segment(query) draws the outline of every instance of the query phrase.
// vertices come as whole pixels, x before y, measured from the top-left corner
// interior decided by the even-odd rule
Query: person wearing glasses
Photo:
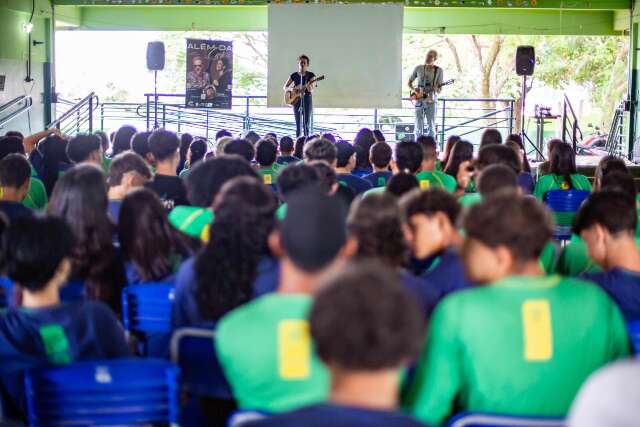
[[[192,58],[192,70],[187,73],[187,87],[189,90],[198,89],[203,90],[207,86],[211,84],[211,81],[209,73],[205,71],[204,61],[201,56],[196,56]]]

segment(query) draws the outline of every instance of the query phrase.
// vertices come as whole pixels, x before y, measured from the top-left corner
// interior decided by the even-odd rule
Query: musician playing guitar
[[[435,136],[435,119],[437,103],[437,94],[440,93],[443,81],[443,72],[441,68],[435,65],[438,55],[437,51],[433,50],[429,50],[426,56],[425,64],[416,66],[408,81],[408,85],[412,92],[415,92],[417,96],[417,101],[415,105],[415,137],[425,134],[431,136]],[[427,127],[425,132],[424,125],[425,115]],[[414,82],[417,78],[417,86],[414,87]]]
[[[304,94],[297,99],[292,105],[295,117],[296,125],[296,136],[303,134],[308,137],[312,113],[312,93],[315,88],[314,82],[310,82],[316,75],[308,70],[309,64],[309,57],[301,54],[298,58],[298,71],[290,75],[283,88],[285,93],[294,89],[302,89]]]

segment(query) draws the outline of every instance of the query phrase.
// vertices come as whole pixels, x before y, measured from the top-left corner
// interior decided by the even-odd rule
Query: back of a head
[[[234,139],[230,136],[222,136],[222,137],[216,140],[215,152],[215,156],[218,157],[224,155],[224,149],[227,144],[233,140]]]
[[[295,140],[294,149],[294,156],[300,159],[303,159],[304,155],[304,149],[307,141],[306,137],[303,136],[299,137]]]
[[[182,133],[180,136],[180,153],[181,159],[184,159],[189,148],[194,139],[193,135],[189,133]]]
[[[101,212],[98,216],[106,218],[107,200],[106,180],[101,169],[93,164],[81,164],[73,167],[66,171],[57,182],[49,203],[47,211],[52,214],[67,218],[72,226],[79,221],[94,221],[94,214]]]
[[[388,167],[391,161],[393,153],[391,147],[386,142],[383,141],[375,143],[371,148],[370,153],[370,159],[373,165],[378,168],[383,168]]]
[[[8,155],[16,153],[19,154],[25,154],[23,143],[21,139],[15,136],[4,136],[0,138],[0,159],[2,159]]]
[[[225,137],[232,137],[233,135],[229,131],[225,129],[220,129],[222,130],[217,131],[215,135],[215,139],[217,142],[220,138]]]
[[[366,169],[370,167],[369,158],[369,152],[371,147],[376,141],[374,134],[372,130],[368,128],[363,128],[359,130],[354,139],[353,144],[356,149],[356,169]]]
[[[511,134],[506,138],[505,142],[511,141],[512,142],[516,144],[522,149],[524,150],[524,146],[522,138],[519,134]]]
[[[244,134],[242,139],[246,140],[252,144],[253,145],[255,145],[260,139],[260,135],[254,131],[250,130]]]
[[[324,161],[331,165],[337,160],[337,149],[334,143],[324,138],[317,138],[306,143],[304,149],[304,159],[307,161],[316,161],[314,160]]]
[[[400,210],[396,198],[389,194],[382,193],[370,195],[359,200],[351,206],[347,222],[349,234],[358,241],[358,256],[366,258],[372,258],[381,260],[388,266],[392,268],[400,268],[407,262],[407,246],[405,241],[400,218]]]
[[[343,168],[347,166],[351,158],[356,152],[355,148],[347,141],[339,140],[341,141],[336,142],[335,145],[337,152],[336,166],[339,168]]]
[[[62,219],[51,216],[34,215],[15,219],[4,235],[3,242],[3,251],[5,255],[6,271],[9,278],[31,293],[36,293],[43,290],[49,281],[53,278],[64,259],[70,256],[73,246],[72,232],[66,222]]]
[[[179,149],[180,141],[177,135],[173,132],[162,129],[158,129],[153,131],[149,138],[149,147],[150,151],[158,162],[161,162],[170,160],[175,156]]]
[[[248,176],[258,179],[258,175],[248,162],[243,157],[236,155],[225,155],[199,162],[190,171],[186,179],[187,197],[191,205],[209,208],[211,206],[220,189],[225,183],[233,178],[240,176]]]
[[[277,156],[277,144],[271,139],[263,139],[258,141],[256,145],[256,152],[255,157],[256,161],[260,166],[267,167],[272,165],[275,163]]]
[[[422,149],[423,155],[423,160],[431,160],[436,159],[437,153],[437,143],[434,137],[427,135],[420,135],[416,140]]]
[[[311,334],[319,357],[325,363],[344,372],[365,372],[397,369],[416,357],[421,347],[424,320],[417,304],[400,284],[398,273],[373,262],[355,262],[348,264],[337,273],[327,278],[320,287],[321,290],[315,298],[310,315],[310,324]]]
[[[300,269],[310,273],[316,273],[329,266],[337,256],[346,241],[346,210],[344,205],[336,198],[327,195],[318,190],[304,189],[291,195],[288,199],[288,208],[280,229],[281,242],[286,255],[294,265]]]
[[[582,204],[575,218],[573,230],[575,234],[579,234],[597,224],[601,226],[611,234],[626,233],[634,236],[637,224],[637,214],[635,200],[627,194],[619,191],[606,190],[594,193]]]
[[[20,154],[10,154],[1,160],[0,161],[0,187],[5,188],[12,188],[17,189],[29,182],[31,175],[31,166],[25,157]]]
[[[610,155],[602,157],[597,167],[595,172],[595,176],[596,180],[600,181],[608,174],[614,172],[618,172],[627,173],[629,172],[624,160],[618,157]]]
[[[131,149],[131,142],[132,138],[136,133],[137,131],[135,127],[128,125],[124,125],[119,128],[114,135],[112,147],[113,152],[113,156],[114,156],[124,151]]]
[[[320,191],[326,194],[331,194],[334,187],[338,184],[337,175],[334,169],[325,162],[323,161],[314,161],[306,163],[315,170],[319,180],[319,185]]]
[[[110,187],[121,185],[123,176],[127,173],[131,172],[135,172],[144,178],[149,179],[151,178],[151,171],[145,160],[139,155],[134,152],[126,151],[115,156],[110,163],[107,182]]]
[[[400,171],[412,174],[416,174],[420,169],[423,158],[423,155],[421,146],[414,142],[404,141],[396,144],[395,149],[395,160],[397,167]]]
[[[551,138],[547,143],[547,150],[549,154],[549,159],[548,159],[550,162],[551,152],[552,154],[554,148],[559,144],[563,144],[565,142],[561,139],[557,138]]]
[[[553,222],[551,216],[538,201],[533,198],[520,196],[511,192],[495,194],[484,199],[479,203],[470,207],[464,219],[464,228],[468,239],[474,239],[491,248],[506,247],[516,261],[525,262],[537,260],[546,244],[552,236]]]
[[[452,151],[457,142],[461,141],[461,137],[456,135],[453,135],[449,136],[445,144],[444,151],[443,163],[445,166],[448,162]]]
[[[501,164],[495,164],[489,166],[482,170],[482,173],[479,178],[478,187],[479,193],[484,197],[486,197],[501,191],[510,190],[516,193],[519,187],[517,176],[511,168]]]
[[[206,140],[202,138],[195,138],[191,143],[189,147],[191,163],[191,166],[195,165],[198,162],[204,158],[206,154],[208,149],[208,145]]]
[[[100,138],[101,146],[104,154],[107,152],[110,146],[110,141],[108,135],[103,131],[95,131],[94,134]]]
[[[23,139],[24,141],[24,135],[21,133],[23,132],[15,131],[7,131],[4,136],[11,137],[16,137],[22,141]]]
[[[331,133],[325,133],[321,135],[321,137],[330,141],[334,143],[336,143],[336,137]]]
[[[238,155],[242,157],[250,163],[252,162],[255,156],[255,149],[252,143],[245,139],[234,139],[226,144],[224,147],[224,154],[231,155]]]
[[[554,147],[551,153],[550,166],[550,173],[563,177],[568,181],[571,174],[575,174],[577,172],[575,160],[575,154],[570,144],[566,143],[557,143]]]
[[[512,149],[504,145],[490,144],[492,145],[487,145],[481,148],[478,154],[477,166],[481,169],[491,165],[495,165],[499,164],[504,165],[512,169],[517,175],[520,171],[520,161],[515,151]]]
[[[384,135],[380,129],[374,129],[373,132],[374,139],[378,142],[385,142],[386,140],[385,136]]]
[[[43,164],[42,179],[48,195],[50,196],[58,179],[62,164],[70,162],[66,153],[67,141],[57,135],[52,134],[45,138],[38,146],[38,151],[42,154],[43,160]]]
[[[66,149],[68,158],[74,163],[80,163],[89,159],[92,153],[99,151],[101,148],[101,142],[99,137],[94,134],[79,134],[69,141]]]
[[[627,194],[627,195],[635,200],[637,193],[634,177],[627,173],[621,172],[614,171],[616,172],[611,172],[603,177],[599,191],[620,191]]]
[[[444,214],[452,226],[456,226],[462,208],[454,196],[439,188],[432,188],[425,191],[419,190],[415,190],[401,198],[399,202],[403,221],[408,221],[412,216],[419,215],[423,215],[431,218],[439,213]]]
[[[414,175],[406,173],[399,173],[392,176],[388,182],[386,188],[385,192],[396,197],[400,197],[409,192],[419,187],[419,183]]]
[[[279,148],[280,153],[285,154],[291,154],[294,150],[294,143],[293,139],[289,136],[284,136],[280,139]]]
[[[469,142],[465,140],[458,140],[453,147],[449,156],[444,172],[454,177],[456,177],[461,163],[465,161],[471,160],[473,157],[473,145]]]
[[[145,158],[150,151],[149,142],[149,137],[151,136],[151,132],[146,131],[144,132],[139,132],[135,134],[132,138],[131,143],[131,149],[136,153],[142,157]],[[189,134],[183,134],[182,137],[183,137]]]
[[[279,193],[284,199],[294,191],[310,186],[319,185],[319,178],[318,174],[314,168],[306,164],[293,164],[286,167],[279,172],[277,179],[277,185]]]
[[[502,135],[497,129],[493,128],[487,128],[483,133],[481,139],[480,145],[480,149],[486,146],[493,145],[493,144],[498,145],[502,144]]]

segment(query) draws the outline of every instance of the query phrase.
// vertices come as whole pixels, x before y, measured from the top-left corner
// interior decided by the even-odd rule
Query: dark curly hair
[[[232,309],[250,300],[252,296],[252,285],[256,276],[258,263],[263,256],[268,253],[267,239],[274,226],[277,202],[272,192],[257,179],[253,177],[238,177],[231,180],[224,185],[214,203],[215,218],[210,227],[210,240],[197,256],[195,262],[195,271],[197,279],[196,296],[201,317],[208,320],[216,320]]]
[[[400,216],[400,210],[396,200],[393,196],[384,193],[371,195],[362,199],[355,203],[350,212],[347,222],[349,233],[358,240],[358,256],[365,258],[376,258],[381,260],[389,266],[395,268],[401,267],[407,262],[408,248],[404,238]]]

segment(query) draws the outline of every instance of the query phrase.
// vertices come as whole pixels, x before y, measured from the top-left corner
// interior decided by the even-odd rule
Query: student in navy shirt
[[[640,320],[640,254],[635,239],[635,233],[637,222],[636,201],[625,193],[618,191],[605,190],[591,195],[580,209],[574,223],[574,232],[580,235],[587,246],[589,255],[605,272],[586,274],[581,277],[596,283],[606,291],[618,305],[623,315],[627,321]]]
[[[392,149],[385,141],[376,143],[371,147],[370,154],[370,161],[373,166],[373,173],[365,176],[364,179],[370,183],[373,188],[381,187],[385,187],[393,174],[389,171],[389,167],[392,157]]]
[[[277,164],[282,166],[287,165],[290,163],[296,163],[301,161],[301,159],[293,155],[294,151],[294,142],[292,138],[288,136],[283,136],[280,140],[279,147],[279,151],[280,155],[277,157],[276,162]]]
[[[411,291],[420,304],[425,318],[429,317],[438,300],[439,295],[435,288],[404,269],[408,260],[409,251],[403,233],[400,210],[397,202],[397,198],[387,193],[370,195],[360,200],[353,205],[350,211],[347,224],[350,236],[356,239],[358,243],[357,257],[363,258],[374,259],[397,272],[405,288]]]
[[[258,287],[263,292],[269,291],[269,284],[256,282],[261,260],[269,255],[267,239],[274,226],[277,202],[273,193],[254,177],[239,177],[231,180],[222,187],[214,205],[215,218],[210,227],[210,237],[208,242],[196,256],[184,263],[177,275],[175,302],[172,314],[172,324],[174,328],[185,327],[207,327],[213,325],[227,312],[251,299]],[[262,266],[273,272],[274,263]],[[273,281],[273,290],[277,282]]]
[[[29,190],[31,171],[31,167],[25,156],[18,154],[9,154],[0,161],[0,186],[1,190],[0,197],[0,212],[4,213],[11,222],[18,218],[33,215],[32,211],[21,203],[26,196]]]
[[[108,215],[112,222],[117,225],[122,201],[127,193],[133,189],[144,185],[152,176],[149,166],[141,156],[131,151],[126,151],[115,156],[110,163],[107,180],[108,188]]]
[[[325,281],[313,304],[309,318],[311,335],[317,355],[330,369],[332,385],[328,402],[310,406],[250,423],[246,427],[418,427],[424,425],[397,411],[397,399],[401,376],[399,370],[415,357],[421,346],[423,331],[423,318],[417,305],[399,283],[397,272],[370,261],[349,264]]]
[[[348,187],[353,191],[356,196],[372,188],[372,185],[367,181],[351,173],[355,167],[356,163],[355,149],[348,141],[338,141],[336,144],[337,151],[336,172],[339,183]]]
[[[130,352],[124,337],[124,333],[112,311],[103,303],[88,301],[79,301],[72,303],[60,303],[59,290],[66,282],[71,270],[70,256],[73,248],[72,232],[62,219],[49,216],[16,219],[7,231],[4,241],[8,277],[23,288],[22,308],[9,309],[0,316],[0,382],[14,410],[25,410],[22,377],[25,369],[51,364],[57,365],[68,364],[78,360],[105,359],[130,356]]]
[[[414,271],[431,286],[435,287],[439,299],[454,291],[465,288],[471,285],[465,276],[462,261],[457,249],[462,242],[462,238],[455,225],[460,214],[461,208],[454,196],[439,188],[433,188],[425,191],[415,190],[401,199],[402,216],[405,222],[407,235],[413,258],[416,259]]]

